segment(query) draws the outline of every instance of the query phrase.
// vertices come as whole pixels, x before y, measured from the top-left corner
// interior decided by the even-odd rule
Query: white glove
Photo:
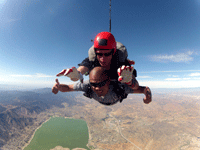
[[[73,67],[68,69],[63,69],[61,72],[56,75],[56,76],[60,77],[58,76],[66,76],[68,77],[73,81],[81,80],[79,81],[83,82],[83,75],[79,72],[78,71],[76,68],[77,67]]]
[[[118,77],[119,75],[118,80],[119,82],[127,84],[131,84],[130,83],[132,80],[132,76],[134,68],[133,66],[127,66],[123,65],[120,69],[119,67],[117,71],[118,73]]]

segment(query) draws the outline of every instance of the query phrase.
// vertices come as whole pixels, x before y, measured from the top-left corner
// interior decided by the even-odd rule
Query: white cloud
[[[184,80],[191,80],[191,78],[181,78]]]
[[[193,80],[195,78],[190,78],[186,77],[184,78],[167,78],[163,80],[168,81],[179,81],[182,80],[180,81],[187,80]]]
[[[13,77],[21,77],[34,78],[45,78],[54,77],[56,76],[47,75],[39,73],[36,73],[36,75],[18,75],[20,74],[12,75],[9,76]]]
[[[186,62],[193,61],[193,57],[191,55],[195,53],[192,51],[188,51],[185,53],[180,53],[173,55],[174,54],[170,55],[165,54],[167,55],[155,55],[150,57],[152,61],[165,62],[170,62],[168,61],[173,62]]]
[[[172,75],[172,77],[178,77],[178,75]]]
[[[47,75],[39,73],[35,73],[37,74],[35,76],[39,78],[45,78],[50,77],[54,77],[56,76]]]
[[[197,73],[192,73],[188,76],[192,76],[192,77],[196,76],[200,76],[200,73],[196,72]]]
[[[167,78],[164,80],[169,81],[174,81],[181,80],[181,78]]]
[[[21,75],[15,74],[17,75],[9,75],[12,77],[34,77],[31,75]]]
[[[172,81],[163,80],[161,81],[141,81],[139,82],[140,86],[149,86],[151,88],[187,88],[200,87],[200,80],[180,80]]]
[[[180,77],[177,75],[171,75],[171,74],[167,76],[175,78]]]
[[[144,78],[142,79],[147,78],[152,78],[154,77],[146,76],[139,76],[136,78]]]
[[[139,72],[142,73],[166,73],[179,72],[189,72],[200,71],[200,70],[178,70],[174,71],[157,71],[143,72]]]

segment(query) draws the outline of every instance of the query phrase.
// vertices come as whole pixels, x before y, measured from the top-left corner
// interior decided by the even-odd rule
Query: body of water
[[[78,148],[84,148],[88,150],[90,149],[86,146],[88,142],[89,137],[87,124],[84,120],[68,118],[60,117],[52,117],[51,119],[44,123],[43,124],[35,133],[34,137],[33,138],[28,146],[23,149],[26,150],[49,150],[56,147],[57,146],[61,146],[65,148],[71,148],[69,149]]]

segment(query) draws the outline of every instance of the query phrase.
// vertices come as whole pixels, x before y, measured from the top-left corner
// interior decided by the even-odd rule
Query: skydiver
[[[127,94],[134,93],[134,89],[124,83],[121,84],[123,91],[118,91],[118,88],[116,88],[115,83],[116,82],[111,81],[109,75],[109,71],[102,67],[96,67],[92,69],[89,74],[89,81],[84,81],[83,83],[79,82],[70,85],[62,84],[59,83],[58,79],[56,79],[56,82],[52,89],[52,92],[57,95],[58,91],[64,92],[81,91],[82,91],[90,95],[89,96],[89,97],[94,99],[100,103],[106,105],[112,105],[120,101],[120,103],[123,99],[123,96],[127,96]],[[143,102],[147,104],[151,102],[151,99],[149,98],[145,98],[147,99]],[[132,72],[133,68],[129,68],[127,72],[130,72],[127,74],[132,75]]]
[[[58,74],[57,76],[65,75],[66,76],[70,77],[71,80],[74,81],[80,80],[83,81],[83,76],[86,72],[90,72],[93,68],[97,66],[101,66],[103,67],[110,72],[110,77],[112,81],[118,81],[122,83],[130,84],[130,79],[129,81],[125,80],[126,73],[121,74],[121,70],[122,71],[132,64],[134,64],[134,61],[128,60],[127,57],[128,55],[125,46],[119,42],[116,42],[114,36],[109,32],[101,32],[95,37],[94,41],[94,45],[89,49],[88,54],[89,52],[89,57],[85,59],[79,64],[79,68],[77,69],[73,67],[69,69],[65,69]],[[131,84],[133,89],[134,89],[134,93],[143,93],[145,96],[144,100],[148,99],[152,100],[152,97],[150,88],[146,86],[139,86],[139,84],[137,80],[136,81],[137,73],[135,69],[134,68],[133,75],[133,80],[132,80],[134,84]]]

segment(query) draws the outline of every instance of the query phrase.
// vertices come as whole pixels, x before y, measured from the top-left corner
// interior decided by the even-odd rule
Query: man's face
[[[97,58],[99,62],[102,67],[106,67],[111,64],[112,55],[112,53],[113,55],[112,50],[103,50],[97,49],[96,52]]]
[[[103,76],[99,78],[95,77],[97,76],[93,76],[91,77],[90,78],[90,84],[92,88],[92,89],[99,97],[101,96],[105,96],[107,93],[109,89],[109,85],[110,81],[109,81],[108,77],[105,77]]]

